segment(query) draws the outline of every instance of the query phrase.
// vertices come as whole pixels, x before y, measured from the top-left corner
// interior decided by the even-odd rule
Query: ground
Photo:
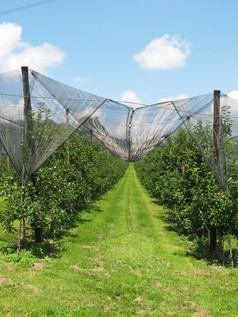
[[[63,241],[61,250],[54,259],[49,257],[37,260],[32,266],[27,268],[1,259],[0,264],[0,316],[141,316],[191,316],[195,317],[222,316],[238,316],[237,290],[237,271],[214,265],[210,266],[204,261],[195,259],[188,251],[184,243],[164,220],[164,210],[153,201],[137,179],[132,163],[125,175],[116,186],[97,203],[92,206],[91,211],[83,214],[82,219],[77,228],[71,230],[69,234]]]

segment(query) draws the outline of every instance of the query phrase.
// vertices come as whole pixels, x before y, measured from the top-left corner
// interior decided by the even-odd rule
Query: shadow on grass
[[[230,250],[226,249],[222,252],[222,258],[220,261],[218,260],[219,256],[218,254],[219,252],[219,246],[217,246],[216,250],[212,252],[210,250],[209,246],[208,239],[204,238],[197,238],[191,241],[192,245],[191,249],[185,250],[186,254],[186,256],[196,258],[194,259],[200,260],[204,260],[206,261],[208,265],[221,265],[225,267],[231,267],[231,261],[233,261],[233,266],[237,268],[238,262],[238,253],[236,248],[232,248],[232,260],[230,254]]]
[[[61,257],[62,253],[65,249],[66,245],[64,238],[67,237],[71,237],[74,239],[77,235],[78,227],[83,224],[91,221],[92,220],[84,217],[84,216],[96,211],[97,212],[102,210],[94,208],[87,207],[82,214],[80,213],[78,218],[76,222],[69,228],[67,228],[56,235],[52,235],[50,231],[44,233],[44,239],[42,243],[36,243],[34,240],[34,230],[28,226],[26,236],[26,241],[21,240],[21,248],[20,252],[27,252],[36,258],[40,259],[44,259],[45,257],[56,258]],[[18,229],[14,227],[12,233],[5,232],[1,232],[0,237],[0,252],[4,257],[8,257],[10,255],[16,254],[17,250],[18,236]]]
[[[80,226],[81,226],[92,221],[91,214],[96,214],[104,211],[94,202],[94,203],[84,206],[78,214],[78,216],[72,224],[71,227],[66,228],[57,234],[58,235],[54,234],[50,231],[46,231],[44,234],[44,241],[41,243],[36,243],[34,239],[34,229],[30,227],[27,228],[26,237],[25,241],[21,241],[21,250],[17,255],[18,227],[12,229],[14,230],[10,233],[5,232],[3,229],[0,229],[0,256],[4,262],[14,263],[19,266],[28,267],[32,267],[36,261],[41,261],[47,262],[51,259],[60,258],[63,252],[67,247],[67,241],[76,242]],[[70,237],[72,240],[70,241]]]
[[[96,212],[103,212],[105,211],[101,208],[99,206],[97,203],[92,203],[86,211],[91,213]],[[101,201],[105,200],[103,199],[105,198],[101,198]]]
[[[230,267],[231,263],[230,250],[227,248],[224,249],[222,256],[222,260],[218,261],[219,256],[218,255],[218,250],[219,246],[217,244],[217,249],[211,253],[207,236],[205,238],[194,236],[184,233],[183,229],[176,226],[176,221],[170,219],[169,214],[169,209],[162,206],[164,211],[157,215],[156,217],[162,220],[165,224],[164,228],[169,232],[175,232],[180,238],[184,245],[184,252],[173,253],[176,255],[191,257],[195,258],[197,260],[201,260],[206,261],[209,266],[213,264],[218,265],[222,265],[226,267]],[[232,251],[234,267],[238,267],[238,249],[233,247]],[[156,199],[152,199],[154,203],[160,206],[159,202]]]
[[[44,257],[56,258],[60,257],[63,250],[64,250],[63,241],[62,239],[51,240],[49,239],[45,240],[41,243],[37,243],[35,242],[31,239],[27,238],[27,240],[23,243],[22,243],[20,252],[22,251],[26,252],[30,252],[31,255],[39,259],[46,258]],[[1,249],[1,253],[5,256],[7,256],[11,254],[16,254],[17,250],[17,239],[11,239],[11,241],[10,241],[4,245]]]

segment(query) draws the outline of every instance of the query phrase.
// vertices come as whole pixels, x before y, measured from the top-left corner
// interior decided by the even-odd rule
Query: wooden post
[[[69,109],[66,109],[66,126],[69,127]]]
[[[104,142],[101,142],[102,152],[104,151]]]
[[[215,159],[218,165],[219,157],[219,139],[220,121],[220,91],[218,90],[214,90],[214,100],[213,125],[213,140],[215,152]]]
[[[8,131],[6,128],[6,143],[7,153],[9,149]],[[8,153],[7,154],[7,167],[9,171],[10,169],[10,159]]]
[[[31,133],[33,128],[32,115],[32,111],[30,94],[29,81],[28,71],[28,67],[24,66],[20,69],[22,69],[22,81],[23,85],[24,101],[24,117],[25,123],[24,140],[26,144],[24,144],[24,151],[30,150],[30,153],[32,156],[33,159],[35,155],[35,147],[34,140],[32,137]]]
[[[32,132],[33,128],[32,115],[32,111],[30,95],[29,80],[28,67],[24,66],[25,67],[21,67],[22,75],[22,79],[24,98],[24,137],[23,158],[23,164],[26,164],[25,160],[26,158],[28,162],[28,156],[31,155],[33,161],[35,154],[35,147],[34,140],[29,132]],[[25,220],[23,216],[23,237],[22,241],[23,245],[25,242],[26,236]],[[22,194],[22,204],[24,201],[24,194]],[[24,180],[25,175],[22,175],[22,183]],[[20,240],[19,242],[19,249],[20,247]],[[23,169],[24,171],[24,166]]]
[[[187,129],[190,130],[190,117],[187,117]]]
[[[213,138],[215,161],[217,165],[219,161],[219,140],[220,120],[220,91],[218,90],[214,90],[214,98],[213,117]],[[211,228],[210,231],[210,250],[211,252],[215,251],[216,247],[216,238],[217,234],[216,232],[216,228]]]
[[[31,155],[31,160],[33,163],[35,156],[35,144],[33,136],[32,138],[33,124],[31,101],[29,82],[29,77],[28,68],[27,66],[23,66],[22,68],[21,66],[22,75],[22,79],[24,98],[24,137],[23,158],[23,164],[25,164],[25,158],[30,158],[27,156]],[[43,239],[42,234],[40,236],[35,234],[35,240],[38,244],[39,243],[43,242]],[[25,234],[26,230],[25,225],[25,221],[23,218],[23,234]],[[42,233],[42,229],[43,228],[39,227],[35,228],[35,232],[39,231]],[[22,202],[24,202],[24,195],[22,198]],[[22,174],[22,178],[26,177]],[[25,239],[23,235],[23,243]],[[24,181],[24,179],[21,180]],[[28,167],[30,166],[25,166]],[[25,171],[28,172],[30,171]]]
[[[167,144],[168,142],[168,137],[166,136],[164,136],[164,143]]]
[[[70,146],[69,141],[68,139],[66,144],[67,152],[67,162],[70,163]],[[66,109],[66,125],[68,131],[69,128],[69,109]]]
[[[94,131],[90,130],[90,140],[91,148],[93,145],[93,132]]]

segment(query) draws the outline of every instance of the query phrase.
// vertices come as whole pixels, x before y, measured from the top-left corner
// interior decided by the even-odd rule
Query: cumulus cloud
[[[18,68],[21,66],[27,66],[40,72],[46,72],[46,69],[50,67],[55,66],[63,62],[65,54],[58,48],[49,43],[45,42],[38,46],[33,46],[29,43],[21,41],[22,27],[16,24],[10,23],[2,23],[0,26],[0,70],[2,71],[6,71]]]
[[[179,35],[175,35],[171,37],[171,36],[165,33],[162,37],[153,39],[145,48],[143,51],[134,55],[133,60],[139,64],[140,68],[144,69],[157,70],[161,70],[172,69],[185,66],[187,59],[192,51],[190,51],[191,43],[185,40],[182,40]]]
[[[238,90],[235,90],[231,91],[229,94],[228,92],[228,96],[232,97],[233,98],[238,100]]]
[[[121,97],[121,103],[122,101],[125,105],[126,104],[131,107],[139,107],[142,102],[142,98],[141,100],[137,95],[136,92],[135,92],[131,90],[128,90],[124,92]]]
[[[160,99],[159,102],[163,102],[175,100],[180,100],[190,98],[186,95],[184,94],[180,94],[182,95],[178,95],[177,97],[171,97],[173,96],[169,97],[165,97]]]

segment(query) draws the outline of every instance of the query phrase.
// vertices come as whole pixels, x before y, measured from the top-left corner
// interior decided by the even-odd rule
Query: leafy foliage
[[[97,146],[91,147],[89,140],[85,139],[80,141],[76,132],[59,150],[55,152],[52,156],[33,176],[31,180],[26,185],[21,187],[14,173],[5,178],[1,183],[1,191],[7,198],[7,206],[1,211],[0,218],[6,229],[11,231],[16,220],[24,220],[32,229],[41,228],[43,232],[44,237],[53,237],[62,233],[67,229],[73,227],[80,216],[80,213],[92,202],[112,187],[120,178],[124,173],[128,164],[113,157],[107,152],[102,152],[101,147]],[[68,147],[70,152],[70,161],[69,163],[67,157]]]
[[[186,130],[182,127],[170,140],[170,144],[165,144],[164,148],[158,148],[141,161],[135,164],[136,170],[139,177],[142,182],[154,197],[157,198],[159,203],[168,207],[170,219],[176,229],[181,233],[193,236],[201,236],[206,234],[207,230],[214,228],[223,234],[233,232],[237,232],[238,216],[237,208],[238,202],[237,198],[238,188],[237,176],[238,172],[238,164],[234,162],[230,162],[232,173],[228,176],[232,178],[232,192],[231,196],[222,191],[215,178],[213,173],[208,168],[204,158],[200,153]],[[204,130],[199,123],[195,128],[200,136],[210,133],[207,125]],[[207,136],[205,140],[210,140]]]

